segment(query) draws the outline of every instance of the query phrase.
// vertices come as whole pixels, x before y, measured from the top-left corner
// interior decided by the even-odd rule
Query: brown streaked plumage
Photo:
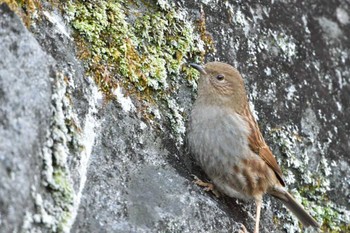
[[[276,173],[277,177],[283,186],[285,185],[283,180],[282,177],[282,172],[275,158],[270,149],[267,145],[261,133],[257,123],[253,116],[249,107],[248,101],[242,112],[243,113],[238,113],[246,120],[249,125],[251,132],[248,138],[249,142],[249,145],[252,151],[259,155],[271,168]]]
[[[211,62],[202,67],[195,64],[190,64],[202,73],[198,85],[198,96],[192,109],[188,134],[189,147],[199,164],[211,179],[217,189],[228,196],[244,199],[254,199],[257,207],[254,233],[259,233],[260,213],[263,195],[267,193],[281,200],[298,218],[306,228],[310,226],[318,228],[318,224],[288,192],[284,187],[282,172],[272,152],[266,143],[250,110],[243,80],[238,71],[230,65],[219,62]]]

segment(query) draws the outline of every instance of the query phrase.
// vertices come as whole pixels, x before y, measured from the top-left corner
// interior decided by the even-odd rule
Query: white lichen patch
[[[234,7],[229,3],[227,1],[225,5],[229,12],[231,16],[233,23],[242,27],[244,32],[247,37],[251,29],[250,21],[240,9],[234,9]]]
[[[51,228],[54,232],[58,229],[64,232],[68,232],[65,226],[66,220],[73,208],[74,196],[73,182],[70,176],[70,173],[67,162],[67,158],[72,155],[70,152],[72,147],[79,151],[81,147],[79,133],[78,117],[74,113],[71,104],[70,96],[72,91],[71,89],[74,85],[72,78],[66,76],[57,72],[53,87],[52,104],[53,117],[52,118],[51,126],[48,132],[46,145],[43,149],[43,153],[42,157],[45,165],[43,171],[43,185],[53,190],[53,195],[54,203],[51,204],[51,208],[47,208],[48,204],[44,206],[45,210],[55,219],[55,224]],[[43,201],[51,203],[48,199]],[[44,212],[41,211],[40,216],[42,216]]]
[[[256,121],[258,121],[259,120],[258,113],[255,108],[255,106],[253,102],[251,101],[249,101],[249,107],[253,116]]]
[[[308,27],[308,20],[306,15],[303,15],[302,17],[303,27],[306,33],[309,34],[311,33]]]
[[[339,6],[336,10],[336,16],[339,22],[345,25],[350,23],[350,18],[348,12],[344,9],[340,7]]]
[[[270,67],[266,67],[264,70],[264,72],[267,76],[271,76],[272,72]]]
[[[243,14],[241,10],[237,10],[235,13],[234,22],[242,26],[246,26],[249,25],[248,20],[247,20],[245,15]],[[229,8],[233,9],[232,6],[233,5],[228,4],[228,2],[226,2],[227,7],[231,7]]]
[[[175,100],[169,97],[167,100],[167,105],[171,113],[172,114],[167,114],[168,119],[169,118],[172,129],[173,129],[174,135],[173,135],[177,142],[177,146],[181,146],[183,143],[186,130],[185,123],[182,115],[183,111],[183,108],[179,107]]]
[[[270,56],[282,58],[286,61],[290,62],[297,58],[297,50],[296,39],[292,36],[283,31],[277,31],[269,29],[263,29],[259,31],[259,35],[250,33],[246,35],[247,41],[247,47],[246,49],[248,54],[252,56],[249,57],[249,62],[253,62],[253,66],[258,66],[258,64],[255,60],[257,59],[257,53],[264,53],[269,52]],[[249,27],[245,26],[245,33],[249,33]],[[243,21],[247,25],[249,25],[250,21]],[[243,22],[238,23],[238,21],[233,22],[238,25]],[[268,77],[270,71],[266,70]]]
[[[119,85],[113,92],[114,96],[115,95],[118,102],[121,106],[123,110],[123,111],[128,112],[132,112],[136,110],[136,109],[129,96],[125,97],[125,95],[124,95],[121,87]]]
[[[292,61],[292,59],[296,57],[297,51],[296,47],[295,40],[292,36],[281,32],[271,32],[271,34],[275,41],[278,46],[282,52],[282,54],[281,55],[286,58],[287,61]]]
[[[97,113],[96,106],[99,101],[100,96],[95,85],[90,83],[88,90],[90,90],[88,114],[84,117],[85,121],[81,123],[72,104],[72,93],[75,88],[73,77],[63,75],[62,73],[57,73],[53,83],[52,106],[52,116],[50,126],[47,132],[46,141],[42,149],[42,158],[44,166],[42,172],[42,185],[50,191],[46,194],[40,194],[32,187],[32,195],[35,202],[36,211],[32,213],[27,212],[23,227],[30,232],[35,228],[34,224],[41,223],[51,232],[69,232],[75,218],[80,203],[81,195],[86,179],[86,172],[96,133],[96,127],[98,124],[93,117]],[[79,173],[78,184],[74,184],[70,168]],[[77,160],[80,162],[74,167],[69,167],[68,160],[73,161]]]
[[[35,204],[35,205],[38,211],[38,213],[33,216],[33,219],[35,223],[40,223],[44,224],[47,228],[51,228],[54,232],[56,229],[57,219],[55,219],[55,217],[47,213],[47,212],[44,206],[46,206],[44,203],[44,201],[41,196],[40,194],[36,194],[35,198],[34,196]]]
[[[269,86],[267,90],[266,88],[262,94],[261,93],[259,98],[263,101],[267,103],[273,103],[276,99],[276,91],[277,91],[276,87],[276,83],[272,82]]]
[[[257,43],[256,45],[255,40],[257,39],[252,36],[251,35],[247,41],[247,52],[249,55],[249,66],[255,67],[258,66],[257,58],[256,54],[257,48]]]
[[[76,119],[76,116],[73,116],[70,106],[70,99],[68,99],[66,95],[67,91],[67,86],[64,80],[63,74],[57,74],[57,78],[54,85],[52,97],[52,102],[53,116],[51,126],[47,133],[47,140],[45,145],[43,149],[43,158],[45,166],[43,173],[44,177],[43,184],[46,186],[51,186],[55,188],[59,189],[59,185],[56,183],[54,175],[55,174],[55,170],[54,166],[65,167],[67,163],[67,158],[69,149],[67,147],[68,142],[72,139],[70,134],[68,135],[69,130],[66,124],[66,119]]]
[[[286,95],[287,99],[288,100],[296,100],[298,96],[296,94],[298,93],[296,93],[297,91],[295,87],[295,85],[291,84],[293,85],[291,85],[288,87],[286,89],[287,97]]]
[[[101,94],[96,85],[91,83],[89,87],[91,95],[88,96],[88,104],[89,102],[88,112],[85,118],[84,126],[81,132],[79,139],[79,143],[82,148],[79,155],[79,167],[77,167],[80,177],[80,181],[77,192],[74,193],[74,197],[73,206],[71,210],[71,217],[67,221],[65,225],[68,233],[75,220],[79,207],[83,190],[85,186],[87,175],[87,171],[89,163],[90,155],[91,155],[97,133],[97,129],[98,129],[101,122],[96,120],[95,116],[99,110],[97,108],[100,104],[100,98]]]
[[[249,100],[252,101],[253,101],[259,97],[259,95],[257,89],[257,84],[258,83],[254,82],[252,84],[251,83],[247,89],[249,93]]]
[[[168,10],[172,7],[174,7],[174,2],[170,2],[167,0],[157,0],[157,4],[159,5],[161,9]]]
[[[71,37],[67,27],[63,21],[61,16],[58,15],[54,12],[43,11],[43,15],[54,25],[54,28],[55,32],[56,32],[67,37],[68,39],[72,40],[72,37]]]
[[[338,81],[339,88],[342,89],[344,86],[345,85],[348,83],[350,83],[350,79],[349,81],[346,77],[345,79],[346,75],[342,74],[342,72],[340,70],[336,69],[335,72],[336,72],[336,76]],[[344,59],[347,59],[348,58],[346,54],[346,58]]]
[[[211,7],[217,5],[218,5],[219,1],[220,0],[200,0],[201,2],[202,3]]]
[[[250,13],[252,14],[252,18],[255,25],[256,24],[261,20],[263,20],[263,14],[266,14],[267,10],[267,7],[262,7],[258,5],[257,4],[255,9],[251,7],[249,7]]]
[[[162,116],[159,110],[159,109],[154,106],[149,106],[147,110],[147,112],[153,115],[156,121],[157,120],[161,120],[162,118]]]
[[[27,211],[26,211],[22,227],[22,232],[34,232],[33,225],[34,224],[42,224],[47,228],[52,230],[52,232],[56,232],[57,230],[57,225],[58,221],[55,217],[54,215],[49,214],[47,210],[51,210],[52,209],[52,205],[51,203],[47,201],[42,199],[42,196],[38,193],[35,192],[35,189],[33,185],[32,190],[32,197],[34,201],[36,212],[34,214]]]
[[[311,108],[307,108],[304,112],[301,121],[301,131],[310,138],[311,142],[315,142],[317,141],[317,137],[319,133],[320,129],[320,123],[319,123],[315,113]]]
[[[284,176],[284,180],[287,185],[289,185],[294,184],[296,180],[294,175],[289,169]]]
[[[338,102],[340,101],[336,101],[335,103],[339,112],[342,112],[343,111],[343,107],[341,103]]]
[[[339,25],[335,22],[325,17],[320,17],[316,20],[318,20],[319,24],[324,32],[326,37],[332,39],[336,39],[340,37],[343,33],[339,27]]]

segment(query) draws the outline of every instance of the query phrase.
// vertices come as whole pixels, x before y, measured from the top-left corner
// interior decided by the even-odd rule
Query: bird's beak
[[[207,74],[207,73],[203,67],[199,65],[194,63],[190,63],[189,65],[197,70],[202,74]]]

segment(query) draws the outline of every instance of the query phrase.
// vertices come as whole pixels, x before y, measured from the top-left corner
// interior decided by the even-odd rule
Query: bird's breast
[[[248,144],[249,128],[244,119],[238,114],[216,106],[196,106],[192,111],[191,115],[189,132],[188,133],[188,142],[192,153],[196,158],[198,162],[209,176],[219,175],[228,169],[232,169],[234,165],[238,164],[241,159],[246,157],[250,153]]]

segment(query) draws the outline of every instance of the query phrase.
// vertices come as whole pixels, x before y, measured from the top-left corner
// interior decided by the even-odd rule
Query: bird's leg
[[[206,191],[211,191],[217,198],[221,196],[220,195],[219,191],[215,189],[215,187],[212,183],[208,183],[201,180],[196,176],[194,174],[194,183],[202,187],[206,187],[203,189]]]
[[[256,206],[256,215],[255,226],[254,233],[259,233],[259,226],[260,216],[262,204],[262,199],[260,198],[255,200]]]
[[[241,224],[241,228],[239,229],[238,233],[249,233],[246,228],[243,224]]]

